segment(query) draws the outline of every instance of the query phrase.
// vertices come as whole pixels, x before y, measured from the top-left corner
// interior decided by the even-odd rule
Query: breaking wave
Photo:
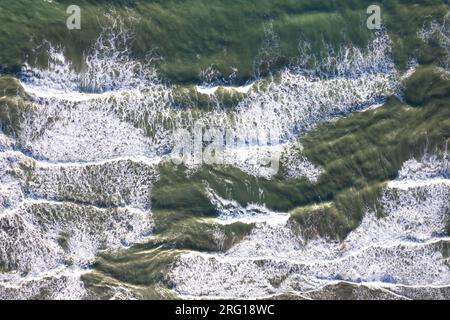
[[[288,151],[286,146],[300,134],[312,129],[321,122],[378,104],[399,89],[399,79],[392,60],[389,38],[381,32],[364,54],[359,48],[347,48],[322,63],[329,71],[328,76],[317,77],[300,68],[284,69],[276,78],[257,81],[233,111],[217,110],[202,112],[191,108],[180,110],[173,101],[173,87],[162,84],[151,62],[143,64],[130,59],[126,45],[128,37],[125,31],[102,35],[86,59],[85,71],[77,73],[60,50],[50,49],[49,70],[24,68],[22,84],[26,92],[35,97],[35,106],[24,118],[19,138],[22,145],[36,157],[56,161],[88,161],[125,156],[135,156],[158,157],[169,153],[175,146],[174,129],[183,128],[192,132],[195,125],[232,131],[245,148],[239,152],[228,146],[229,157],[236,158],[235,166],[250,174],[271,177],[256,164],[250,164],[245,154],[252,150],[252,158],[262,158],[273,149],[274,153]],[[83,90],[89,82],[91,90]]]
[[[153,231],[153,219],[150,212],[149,194],[151,190],[151,183],[158,178],[155,166],[136,161],[122,160],[93,164],[54,164],[36,161],[18,152],[5,151],[0,153],[0,179],[1,185],[0,208],[0,293],[2,297],[30,298],[46,288],[52,292],[52,298],[82,298],[85,294],[79,275],[86,272],[100,250],[112,250],[122,248],[142,240]],[[61,296],[56,295],[59,290]]]
[[[228,297],[253,298],[293,293],[306,297],[314,293],[316,298],[321,298],[319,292],[323,292],[340,283],[373,285],[391,292],[401,292],[406,295],[413,288],[423,287],[424,296],[434,288],[450,286],[450,270],[448,254],[449,239],[445,235],[445,226],[450,208],[450,184],[447,158],[441,160],[434,157],[420,161],[412,160],[406,162],[399,174],[399,178],[386,186],[380,200],[385,214],[380,218],[373,212],[367,212],[360,226],[349,234],[342,243],[319,238],[306,242],[290,221],[280,224],[268,223],[271,219],[269,214],[266,222],[258,222],[249,236],[226,252],[209,254],[192,252],[180,256],[173,265],[171,277],[175,284],[175,290],[185,297],[203,297],[207,298]]]
[[[226,149],[225,155],[234,159],[233,165],[250,174],[270,179],[273,174],[260,166],[260,159],[276,152],[286,162],[287,177],[305,177],[315,183],[322,171],[304,157],[295,139],[322,122],[379,104],[398,90],[400,78],[393,65],[389,37],[381,32],[366,51],[347,47],[321,64],[327,73],[313,74],[301,66],[282,70],[277,77],[258,80],[243,93],[245,98],[231,110],[218,109],[203,112],[194,108],[178,108],[173,97],[175,87],[162,83],[151,60],[144,64],[130,58],[128,33],[120,27],[105,31],[86,55],[84,66],[78,71],[64,56],[63,49],[50,47],[48,69],[40,69],[24,66],[20,80],[30,107],[25,110],[15,139],[0,135],[0,297],[31,298],[49,291],[49,298],[78,298],[88,296],[80,277],[88,271],[99,251],[120,249],[141,241],[152,232],[151,196],[152,186],[159,178],[158,166],[173,149],[177,139],[174,130],[179,128],[191,130],[199,124],[206,128],[214,127],[233,131],[243,145]],[[448,275],[438,249],[448,240],[432,236],[442,231],[443,208],[442,199],[448,199],[447,180],[432,187],[426,186],[405,190],[388,186],[382,202],[391,214],[380,220],[368,212],[360,228],[352,233],[343,245],[319,239],[307,243],[292,230],[288,213],[272,213],[261,203],[242,208],[236,202],[223,199],[207,188],[209,198],[219,211],[218,223],[244,222],[257,224],[251,234],[224,254],[186,254],[178,259],[171,274],[179,294],[191,296],[262,296],[290,291],[302,292],[320,288],[337,280],[394,282],[405,284],[448,284]],[[413,223],[413,217],[426,219],[419,234],[408,234],[405,226]],[[400,203],[410,203],[411,211],[401,220],[402,206],[395,206],[394,193]],[[416,266],[403,267],[399,254],[417,260]],[[397,238],[399,230],[418,241]],[[414,203],[417,191],[427,200]],[[119,291],[116,297],[129,296],[127,291]],[[422,275],[426,267],[431,268],[427,276]],[[384,268],[389,256],[393,263]],[[366,267],[371,262],[380,269]],[[385,231],[384,239],[376,238]]]

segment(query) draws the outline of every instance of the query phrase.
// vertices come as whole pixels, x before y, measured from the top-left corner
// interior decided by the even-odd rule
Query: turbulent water
[[[411,288],[427,288],[437,296],[449,289],[450,276],[448,246],[450,238],[446,237],[445,224],[450,207],[450,188],[448,159],[442,160],[431,158],[418,162],[414,160],[406,162],[397,179],[386,185],[381,200],[386,215],[378,219],[374,212],[367,212],[360,226],[341,243],[323,239],[305,240],[294,230],[287,219],[281,219],[282,214],[265,212],[265,219],[257,222],[252,232],[242,241],[224,253],[207,254],[192,252],[180,256],[175,263],[171,274],[176,284],[175,290],[186,296],[205,297],[213,298],[218,297],[267,297],[272,295],[289,293],[306,297],[312,297],[329,288],[344,283],[360,283],[371,289],[376,288],[393,297],[408,297],[402,293]],[[254,208],[232,208],[232,212],[245,221],[253,216]],[[229,210],[217,205],[221,214],[218,219],[234,219]]]
[[[300,66],[283,70],[273,79],[257,80],[244,89],[235,89],[245,96],[232,110],[223,108],[201,111],[177,106],[174,100],[175,87],[162,83],[154,66],[131,60],[127,46],[129,36],[125,31],[102,34],[85,59],[85,68],[78,72],[64,56],[61,48],[50,48],[50,60],[47,70],[24,66],[20,80],[28,107],[23,115],[19,131],[12,137],[0,132],[0,298],[28,298],[39,297],[60,299],[97,298],[87,287],[82,277],[90,273],[99,252],[111,253],[129,250],[131,246],[154,239],[154,220],[151,201],[154,184],[160,179],[160,166],[176,158],[172,151],[180,138],[175,132],[181,128],[190,132],[197,126],[230,130],[242,144],[227,146],[223,154],[234,166],[251,175],[271,179],[275,173],[261,165],[260,159],[275,155],[281,159],[289,178],[303,177],[316,184],[323,170],[305,157],[296,139],[323,122],[382,105],[388,96],[400,94],[402,74],[394,68],[389,37],[381,31],[366,50],[345,48],[321,64],[322,73],[315,73]],[[300,298],[331,298],[345,295],[355,298],[449,298],[450,292],[449,239],[444,232],[450,206],[450,173],[447,155],[428,155],[422,159],[406,161],[396,180],[386,183],[380,201],[385,214],[381,217],[368,210],[361,224],[341,242],[325,238],[305,239],[291,222],[289,213],[271,211],[261,202],[242,207],[237,201],[222,198],[209,185],[205,185],[205,194],[218,213],[217,218],[205,222],[214,226],[223,226],[238,222],[254,226],[249,233],[226,250],[215,252],[181,251],[167,267],[166,276],[172,285],[169,289],[175,296],[216,298],[223,297],[254,298],[282,295]],[[111,298],[140,298],[132,286],[118,281],[111,289]],[[186,159],[190,174],[200,168],[194,159]],[[226,238],[219,227],[214,235],[218,242]]]

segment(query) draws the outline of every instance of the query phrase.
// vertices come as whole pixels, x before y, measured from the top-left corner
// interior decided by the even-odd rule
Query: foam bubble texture
[[[387,186],[380,201],[387,215],[378,219],[373,212],[367,212],[360,226],[356,229],[341,243],[319,238],[307,242],[293,230],[289,222],[282,224],[259,223],[249,236],[224,253],[205,254],[193,252],[180,256],[174,264],[171,276],[175,284],[175,290],[184,296],[207,297],[263,297],[292,291],[302,293],[319,289],[331,283],[346,281],[354,283],[376,283],[382,286],[402,285],[407,286],[450,286],[450,269],[444,248],[448,247],[449,240],[445,235],[445,226],[450,208],[450,182],[446,179],[441,183],[432,183],[405,189]],[[428,177],[427,163],[433,163],[442,177],[449,173],[442,166],[444,162],[440,161],[425,159],[419,171],[409,178]],[[414,162],[410,160],[403,168],[399,179],[404,178],[403,172]]]

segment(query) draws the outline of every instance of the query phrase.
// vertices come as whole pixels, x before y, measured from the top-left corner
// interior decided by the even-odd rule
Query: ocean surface
[[[24,53],[23,61],[15,62],[4,54],[0,55],[0,284],[0,299],[209,299],[232,298],[355,299],[450,299],[450,168],[447,147],[450,136],[449,20],[441,15],[424,15],[448,5],[424,2],[415,10],[401,1],[386,9],[387,21],[380,30],[365,30],[365,1],[352,8],[357,24],[333,7],[332,15],[340,34],[324,29],[320,42],[312,31],[322,23],[327,8],[300,1],[298,6],[279,0],[276,9],[263,6],[268,15],[261,21],[249,21],[246,36],[258,43],[256,50],[250,42],[241,60],[244,67],[235,65],[245,45],[234,40],[236,30],[224,28],[218,36],[215,28],[205,24],[202,36],[196,34],[182,46],[175,37],[162,40],[171,11],[175,30],[202,13],[192,0],[179,4],[142,1],[104,5],[86,0],[81,7],[85,23],[75,36],[59,41],[52,35],[40,40],[31,55],[26,47],[13,47],[6,36],[0,38],[6,46]],[[425,20],[410,33],[419,51],[399,49],[398,27],[389,20],[400,7]],[[239,4],[215,1],[209,5],[216,15],[228,21]],[[149,49],[142,30],[149,24],[162,28]],[[59,12],[66,2],[36,4],[36,12]],[[88,28],[85,48],[75,50],[71,44],[84,30]],[[19,7],[28,1],[18,1],[7,27],[24,15]],[[161,10],[143,20],[137,7]],[[95,12],[103,12],[101,23],[90,29]],[[295,18],[310,29],[298,30]],[[179,13],[188,2],[192,5],[187,13]],[[224,48],[215,48],[221,36]]]

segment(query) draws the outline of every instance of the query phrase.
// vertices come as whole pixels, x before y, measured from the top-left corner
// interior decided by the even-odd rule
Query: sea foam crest
[[[92,264],[98,251],[107,249],[112,250],[140,241],[143,237],[151,232],[153,225],[151,217],[148,212],[130,209],[102,209],[90,206],[58,202],[26,200],[16,209],[0,215],[0,266],[3,273],[0,273],[0,296],[6,298],[11,291],[7,289],[12,286],[23,291],[34,290],[30,285],[46,285],[55,281],[62,272],[68,276],[68,280],[81,281],[77,275],[80,271],[85,270]],[[67,290],[72,285],[70,281],[64,286]],[[31,280],[36,278],[42,279],[37,283]],[[50,292],[56,293],[55,288]]]
[[[279,224],[285,224],[289,217],[288,213],[280,213],[271,211],[263,205],[254,203],[255,204],[250,204],[245,207],[241,206],[237,201],[224,199],[217,194],[214,190],[207,186],[206,191],[207,196],[210,201],[216,208],[218,212],[217,223],[222,224],[232,224],[236,222],[250,223],[263,222],[276,225]]]
[[[164,149],[166,144],[154,140],[164,135],[161,122],[169,117],[170,111],[167,106],[171,100],[171,91],[160,81],[156,69],[152,66],[151,57],[146,64],[130,58],[129,44],[131,37],[129,33],[120,26],[105,29],[85,58],[85,63],[81,71],[76,71],[71,62],[66,59],[62,49],[50,47],[48,68],[43,70],[27,66],[23,68],[21,83],[27,93],[31,95],[35,105],[24,117],[19,138],[20,143],[37,157],[57,161],[89,161],[123,156],[142,155],[153,157],[158,149]],[[149,135],[149,131],[156,132],[154,139]]]
[[[369,285],[373,284],[393,290],[401,286],[424,287],[423,293],[425,298],[428,286],[450,286],[450,270],[444,249],[448,244],[449,239],[445,236],[445,226],[450,208],[450,181],[441,175],[445,180],[440,183],[433,183],[432,178],[426,178],[427,183],[407,189],[387,185],[380,200],[386,216],[380,218],[373,212],[367,212],[359,227],[352,231],[342,243],[319,238],[306,242],[289,222],[275,225],[264,223],[258,223],[251,233],[242,241],[224,253],[209,254],[193,252],[179,256],[173,265],[171,277],[175,284],[175,290],[183,296],[206,297],[262,297],[291,292],[302,294],[344,281]],[[415,179],[422,176],[426,170],[417,170],[410,178]],[[430,163],[442,170],[442,162],[427,159]]]
[[[203,112],[195,110],[179,110],[172,105],[172,88],[160,82],[155,67],[130,59],[128,45],[131,37],[124,29],[105,32],[86,55],[84,69],[78,71],[65,57],[62,49],[50,48],[49,68],[44,70],[24,66],[21,82],[26,92],[30,94],[34,107],[26,112],[17,144],[35,158],[48,160],[33,162],[32,171],[22,160],[10,155],[1,158],[0,169],[2,186],[0,200],[1,245],[0,250],[1,274],[0,293],[4,298],[11,294],[10,287],[20,288],[26,297],[36,291],[34,285],[41,287],[49,285],[56,290],[61,290],[59,279],[75,279],[65,275],[71,265],[77,270],[90,264],[98,250],[117,247],[137,241],[152,229],[152,220],[147,211],[150,205],[147,195],[155,178],[154,169],[145,164],[169,152],[174,143],[173,128],[191,128],[198,120],[210,127],[231,129],[246,144],[241,157],[237,148],[229,152],[239,160],[234,165],[251,174],[271,177],[263,170],[258,170],[248,158],[248,149],[255,150],[254,158],[265,157],[272,147],[276,152],[319,123],[381,103],[398,89],[398,76],[393,66],[387,34],[379,34],[367,52],[354,48],[342,49],[336,57],[327,57],[323,69],[335,70],[328,74],[313,74],[294,68],[282,70],[278,78],[257,83],[235,110]],[[391,215],[396,218],[385,225],[368,212],[365,224],[387,235],[382,239],[363,228],[360,236],[356,230],[347,240],[347,251],[338,244],[319,239],[307,244],[291,230],[285,215],[270,212],[261,205],[251,205],[245,208],[210,193],[210,197],[220,210],[219,222],[245,219],[259,223],[251,234],[225,254],[219,255],[192,254],[180,257],[172,274],[178,292],[188,295],[211,295],[261,296],[268,293],[317,288],[337,277],[350,280],[393,280],[406,283],[446,283],[447,272],[436,249],[439,245],[430,234],[442,234],[443,204],[432,198],[448,199],[444,183],[443,189],[429,190],[424,186],[423,197],[430,198],[411,215],[415,219],[424,216],[424,227],[417,235],[405,232],[409,213],[396,214],[402,207],[392,206]],[[292,170],[315,181],[319,170],[302,158],[305,164]],[[415,209],[415,193],[393,188],[412,203],[407,208]],[[403,268],[403,260],[397,259],[401,252],[418,262],[412,267]],[[248,135],[257,131],[270,134],[274,139],[254,140]],[[49,269],[58,275],[43,284],[41,280]],[[431,271],[419,281],[416,277],[427,265]],[[417,245],[424,253],[421,257],[408,237],[420,241]],[[284,218],[273,224],[261,222],[268,217]],[[366,264],[377,260],[380,268],[369,269]],[[365,249],[365,239],[379,243]],[[224,281],[224,273],[235,275]],[[387,260],[392,257],[393,264],[386,266]],[[99,181],[93,177],[104,175]]]
[[[314,74],[310,71],[300,67],[283,69],[278,76],[255,83],[250,91],[233,112],[218,109],[200,115],[195,122],[211,128],[223,128],[234,133],[237,139],[244,142],[245,148],[230,150],[234,147],[225,148],[225,153],[236,159],[233,165],[250,174],[269,178],[278,172],[271,174],[250,163],[246,157],[237,155],[241,151],[247,153],[251,152],[256,164],[272,150],[275,153],[289,152],[289,146],[299,137],[319,124],[350,113],[367,109],[374,105],[382,104],[387,97],[397,93],[400,89],[399,75],[394,66],[389,37],[384,33],[380,33],[365,51],[354,47],[343,48],[334,56],[327,57],[320,65],[327,73]],[[302,164],[297,168],[293,165],[288,165],[292,170],[291,176],[304,175],[312,181],[317,181],[319,171],[303,157],[296,157]],[[293,158],[288,156],[286,160]]]
[[[232,146],[227,147],[228,156],[236,159],[235,166],[250,174],[270,178],[271,174],[258,165],[271,149],[276,153],[282,144],[288,143],[321,122],[378,104],[398,89],[397,73],[393,67],[389,38],[381,32],[365,51],[352,47],[341,50],[336,56],[323,61],[323,65],[334,65],[334,71],[323,77],[313,76],[294,68],[284,70],[273,80],[263,80],[256,84],[234,111],[215,110],[210,112],[199,112],[195,110],[179,110],[173,104],[171,88],[160,83],[153,67],[129,59],[129,49],[122,49],[129,39],[124,31],[102,35],[87,58],[87,70],[75,75],[73,69],[60,52],[51,51],[58,63],[50,64],[50,69],[43,71],[36,70],[22,80],[25,90],[36,97],[38,106],[25,117],[20,138],[23,145],[38,157],[58,161],[88,161],[128,155],[160,156],[173,148],[176,141],[173,128],[192,129],[198,122],[207,127],[217,127],[232,131],[240,141],[244,141],[246,147],[239,150]],[[317,180],[317,173],[306,160],[304,165],[296,171],[300,175],[305,174],[313,180]],[[251,151],[255,165],[245,155]],[[109,75],[106,70],[118,70]],[[104,87],[97,86],[101,79]],[[280,150],[288,153],[283,145]],[[83,91],[83,86],[92,89]],[[54,87],[61,92],[55,94]],[[86,91],[97,93],[87,95]],[[60,89],[62,82],[66,88]]]
[[[426,42],[433,40],[437,40],[437,42],[442,49],[444,49],[447,55],[444,59],[441,59],[440,63],[443,68],[449,70],[450,66],[450,14],[447,14],[442,21],[438,21],[434,20],[428,21],[424,24],[421,30],[419,30],[417,34],[420,39]]]
[[[151,85],[159,82],[159,76],[152,64],[153,57],[149,55],[146,63],[130,59],[131,54],[130,47],[133,37],[127,28],[124,20],[118,17],[109,17],[111,24],[104,27],[102,32],[90,50],[85,53],[84,62],[79,72],[76,71],[72,63],[65,57],[63,47],[54,47],[49,43],[44,44],[49,48],[48,68],[43,70],[25,65],[22,71],[21,81],[31,87],[45,87],[47,91],[58,90],[62,93],[67,93],[74,91],[89,93],[100,93],[136,89]]]
[[[85,94],[77,92],[65,93],[60,97],[46,97],[49,91],[45,88],[38,89],[45,94],[37,101],[37,107],[29,111],[25,117],[19,139],[21,143],[37,157],[57,161],[88,161],[125,156],[144,156],[153,157],[157,154],[158,148],[164,148],[166,144],[156,141],[145,132],[152,127],[152,119],[158,112],[159,105],[164,105],[168,95],[159,84],[156,87],[134,92],[116,93],[112,94],[89,96],[84,100]],[[24,87],[29,92],[37,92],[34,88]],[[75,95],[74,100],[65,100],[67,96]],[[144,123],[149,120],[148,126]]]
[[[52,296],[57,294],[56,289],[63,295],[63,283],[66,282],[65,293],[62,297],[69,298],[82,291],[72,292],[71,286],[82,288],[82,284],[73,284],[81,281],[77,275],[92,264],[99,250],[114,250],[141,241],[153,231],[153,219],[149,211],[151,185],[158,177],[156,165],[123,160],[92,164],[56,164],[36,161],[16,151],[0,152],[0,180],[2,184],[0,191],[0,297],[8,298],[16,291],[22,299],[39,290],[33,286],[41,288],[51,287]]]

